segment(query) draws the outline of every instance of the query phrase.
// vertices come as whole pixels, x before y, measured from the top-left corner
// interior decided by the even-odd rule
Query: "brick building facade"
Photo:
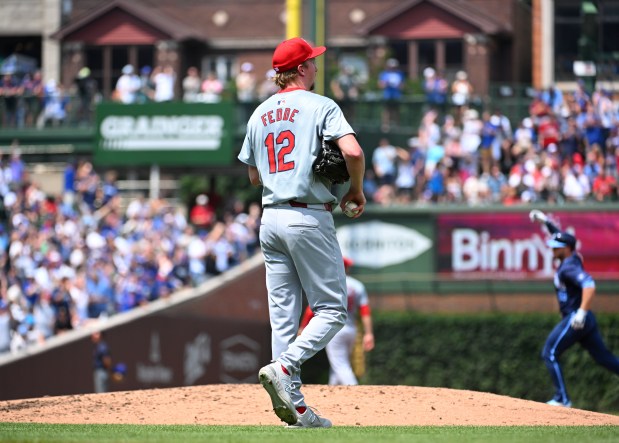
[[[123,66],[128,63],[137,66],[171,64],[181,77],[189,66],[196,66],[203,72],[214,70],[222,77],[229,79],[236,75],[242,62],[251,62],[259,74],[270,69],[270,56],[275,45],[286,37],[286,2],[282,0],[238,0],[216,1],[174,0],[115,0],[104,2],[93,0],[73,0],[71,11],[66,16],[63,24],[51,37],[60,43],[62,72],[60,76],[63,82],[70,82],[82,66],[88,66],[99,83],[108,98]],[[363,61],[368,71],[379,69],[386,57],[396,57],[411,79],[418,78],[425,67],[431,66],[443,72],[449,79],[459,70],[466,70],[477,92],[484,94],[490,82],[530,82],[531,25],[530,10],[518,0],[470,0],[464,1],[442,0],[330,0],[326,2],[326,45],[330,48],[329,57],[343,60],[349,55]],[[313,30],[307,2],[303,2],[303,36],[311,40]]]

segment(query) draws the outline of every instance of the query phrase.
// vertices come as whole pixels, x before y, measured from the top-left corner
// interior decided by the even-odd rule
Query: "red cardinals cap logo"
[[[277,72],[284,72],[295,68],[300,64],[312,58],[314,58],[322,54],[326,51],[326,47],[322,46],[317,47],[313,47],[306,41],[299,37],[295,37],[279,44],[274,52],[272,60],[272,67]]]

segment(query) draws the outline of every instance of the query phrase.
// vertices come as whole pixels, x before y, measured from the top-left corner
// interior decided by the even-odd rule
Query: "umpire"
[[[554,277],[554,284],[562,319],[552,330],[547,339],[542,352],[542,357],[548,369],[555,388],[555,395],[547,404],[556,406],[571,407],[572,404],[568,395],[559,360],[563,352],[578,342],[582,347],[586,349],[596,362],[614,373],[619,375],[619,359],[608,350],[603,341],[594,314],[590,310],[592,300],[595,294],[595,283],[592,277],[584,270],[582,256],[575,251],[577,240],[572,234],[560,231],[540,210],[534,210],[529,213],[531,221],[545,224],[552,236],[546,244],[553,250],[553,257],[560,262]]]

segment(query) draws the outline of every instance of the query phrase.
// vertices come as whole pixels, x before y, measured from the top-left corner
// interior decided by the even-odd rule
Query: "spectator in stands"
[[[491,168],[490,174],[482,174],[481,179],[486,185],[488,189],[490,202],[495,203],[500,203],[506,186],[507,186],[507,179],[501,170],[498,164],[494,163]]]
[[[210,275],[218,275],[228,270],[233,265],[232,261],[234,257],[234,250],[230,241],[227,235],[226,227],[223,222],[216,222],[211,230],[205,238],[206,254],[206,273]]]
[[[431,148],[437,145],[441,145],[442,137],[441,129],[437,121],[438,117],[438,113],[435,109],[431,109],[423,115],[419,128],[418,136],[421,148],[425,153]]]
[[[201,90],[200,101],[208,103],[217,103],[221,101],[222,94],[224,90],[224,85],[218,77],[216,71],[210,71],[207,76],[204,80],[201,85]]]
[[[562,191],[566,199],[567,200],[573,202],[584,202],[590,192],[590,185],[588,180],[582,171],[582,166],[578,162],[572,167],[566,164],[563,168],[563,187]]]
[[[18,101],[23,92],[22,85],[19,79],[11,74],[7,73],[0,80],[0,100],[2,100],[4,105],[3,120],[3,127],[16,127],[17,123]]]
[[[510,152],[514,155],[519,155],[527,152],[533,149],[534,144],[536,140],[536,136],[531,117],[525,117],[520,123],[514,134],[513,146]]]
[[[252,102],[256,100],[257,84],[257,80],[253,64],[249,62],[245,62],[241,64],[240,71],[235,79],[237,98],[239,102],[244,103]]]
[[[481,142],[481,134],[483,127],[483,122],[480,120],[478,111],[474,109],[465,110],[463,117],[462,130],[462,134],[460,142],[463,155],[471,159],[474,159],[474,164],[476,168],[478,163],[477,156],[477,151]]]
[[[42,342],[52,336],[55,332],[56,313],[52,301],[52,295],[50,291],[51,290],[41,289],[33,304],[32,311],[33,320],[34,324],[33,329],[38,336],[37,341]]]
[[[461,203],[463,200],[463,187],[462,179],[457,168],[452,167],[448,167],[445,180],[445,203]]]
[[[152,68],[148,65],[144,65],[140,70],[140,74],[136,81],[134,78],[131,82],[137,89],[135,93],[135,103],[141,104],[151,102],[154,100],[155,89],[155,85],[152,76]]]
[[[372,156],[372,164],[377,181],[379,185],[386,185],[393,188],[397,174],[397,165],[398,157],[405,160],[408,158],[408,154],[403,148],[392,146],[387,138],[381,138],[378,145],[375,149]]]
[[[32,74],[26,74],[22,82],[23,88],[24,121],[25,127],[34,127],[39,115],[42,109],[43,103],[44,87],[41,70],[37,70]]]
[[[445,154],[453,159],[455,163],[455,167],[459,169],[459,163],[460,159],[463,155],[461,145],[462,128],[456,124],[455,118],[451,115],[446,115],[441,129],[441,135],[442,143],[445,149]]]
[[[424,200],[430,202],[437,203],[443,201],[446,193],[445,180],[447,171],[445,167],[442,163],[438,163],[433,169],[431,173],[428,177],[424,194]]]
[[[602,154],[605,155],[607,151],[606,149],[607,141],[611,133],[613,127],[616,126],[619,119],[619,109],[617,109],[612,100],[612,94],[609,90],[603,89],[596,92],[592,99],[592,104],[598,115],[601,123],[602,129],[601,141],[600,146],[602,150]]]
[[[468,74],[464,71],[461,70],[456,73],[455,78],[451,85],[451,100],[455,108],[455,116],[458,121],[462,121],[463,113],[468,107],[471,101],[474,89],[468,78]]]
[[[447,96],[449,88],[449,84],[445,78],[433,68],[428,67],[423,70],[424,81],[423,82],[423,88],[427,107],[441,113],[441,115],[446,114]]]
[[[88,317],[92,319],[96,318],[105,317],[114,312],[114,292],[110,278],[105,272],[105,268],[97,262],[87,265],[86,284],[86,291],[89,295],[88,308]]]
[[[21,155],[21,151],[19,148],[19,140],[13,140],[11,147],[11,157],[9,165],[10,171],[10,182],[15,186],[20,186],[26,179],[26,167]]]
[[[96,80],[91,77],[91,70],[87,67],[82,67],[79,71],[74,82],[77,91],[78,103],[77,116],[76,116],[78,124],[92,124],[93,107],[97,91],[97,85]]]
[[[482,115],[482,120],[481,141],[478,150],[480,158],[481,169],[481,173],[490,174],[490,168],[493,162],[492,148],[499,129],[499,123],[496,119],[492,119],[490,112],[484,111]]]
[[[117,181],[117,172],[113,170],[105,172],[104,179],[102,185],[102,205],[106,205],[111,202],[111,200],[119,194],[119,192],[116,181]]]
[[[492,145],[492,158],[494,162],[501,163],[503,155],[511,149],[513,134],[512,125],[508,117],[504,115],[499,108],[495,108],[491,116],[491,122],[497,129]]]
[[[114,98],[118,101],[124,104],[131,104],[136,103],[138,91],[143,87],[141,80],[135,73],[134,67],[129,63],[122,68],[122,74],[117,81],[114,93]]]
[[[199,101],[199,95],[201,88],[202,80],[196,67],[193,66],[188,68],[187,75],[183,78],[182,83],[183,97],[183,101],[187,103],[194,103]]]
[[[162,67],[158,65],[153,71],[152,76],[152,80],[154,84],[155,91],[154,92],[154,101],[160,103],[174,101],[175,95],[176,73],[171,65],[166,65]]]
[[[195,205],[190,209],[189,220],[198,230],[209,230],[215,219],[215,213],[213,208],[209,204],[209,197],[205,194],[199,194],[195,200]]]
[[[615,177],[611,176],[606,173],[606,168],[602,168],[600,172],[596,177],[593,182],[592,189],[593,187],[593,196],[595,200],[600,202],[607,201],[616,201],[618,196],[617,191],[617,181]]]
[[[76,317],[73,301],[71,295],[71,281],[75,279],[74,275],[70,278],[68,275],[62,275],[59,280],[55,280],[58,282],[52,291],[52,303],[55,314],[54,333],[57,334],[68,331],[73,329],[73,323]]]
[[[547,106],[555,115],[560,115],[564,102],[563,98],[563,94],[555,85],[551,85],[551,86],[545,89],[541,94],[541,99]]]
[[[51,79],[46,82],[43,92],[43,110],[38,119],[37,124],[37,128],[41,129],[47,126],[48,122],[51,122],[52,126],[57,127],[64,123],[67,116],[67,107],[69,100],[69,98],[65,92],[64,87],[53,79]]]
[[[584,157],[584,153],[586,148],[584,134],[578,126],[575,117],[569,117],[567,121],[567,128],[561,135],[561,139],[559,142],[559,152],[562,160],[567,160],[571,161],[576,154],[580,157]]]
[[[241,115],[240,117],[242,122],[246,122],[249,118],[254,109],[257,96],[257,91],[258,81],[255,73],[255,69],[253,64],[249,62],[243,62],[240,67],[240,71],[235,78],[236,93],[236,97],[240,105]]]
[[[338,102],[344,114],[349,120],[354,118],[354,109],[353,102],[359,99],[361,82],[356,74],[353,66],[346,64],[340,66],[339,72],[335,75],[330,84],[333,95]]]
[[[92,163],[88,161],[83,161],[78,167],[76,174],[76,185],[75,185],[78,197],[78,201],[82,206],[82,211],[86,213],[92,213],[95,209],[95,202],[97,193],[97,189],[100,183],[100,178],[94,169]]]
[[[399,108],[405,84],[405,77],[403,72],[399,70],[399,63],[397,59],[393,58],[389,58],[386,62],[384,70],[378,75],[378,87],[383,93],[382,97],[384,102],[383,107],[381,129],[385,132],[389,132],[392,126],[399,124]]]

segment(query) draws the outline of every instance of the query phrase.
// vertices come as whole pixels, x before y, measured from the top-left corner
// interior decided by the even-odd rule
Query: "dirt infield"
[[[540,403],[491,394],[449,389],[400,386],[359,386],[349,387],[314,385],[305,385],[304,390],[308,403],[333,421],[334,425],[361,426],[400,425],[478,425],[507,426],[530,425],[619,425],[619,416],[550,406]],[[204,385],[203,386],[53,397],[20,400],[0,401],[0,422],[23,422],[85,424],[91,423],[112,424],[169,424],[230,425],[277,425],[281,423],[272,412],[269,398],[260,385],[227,385]]]

